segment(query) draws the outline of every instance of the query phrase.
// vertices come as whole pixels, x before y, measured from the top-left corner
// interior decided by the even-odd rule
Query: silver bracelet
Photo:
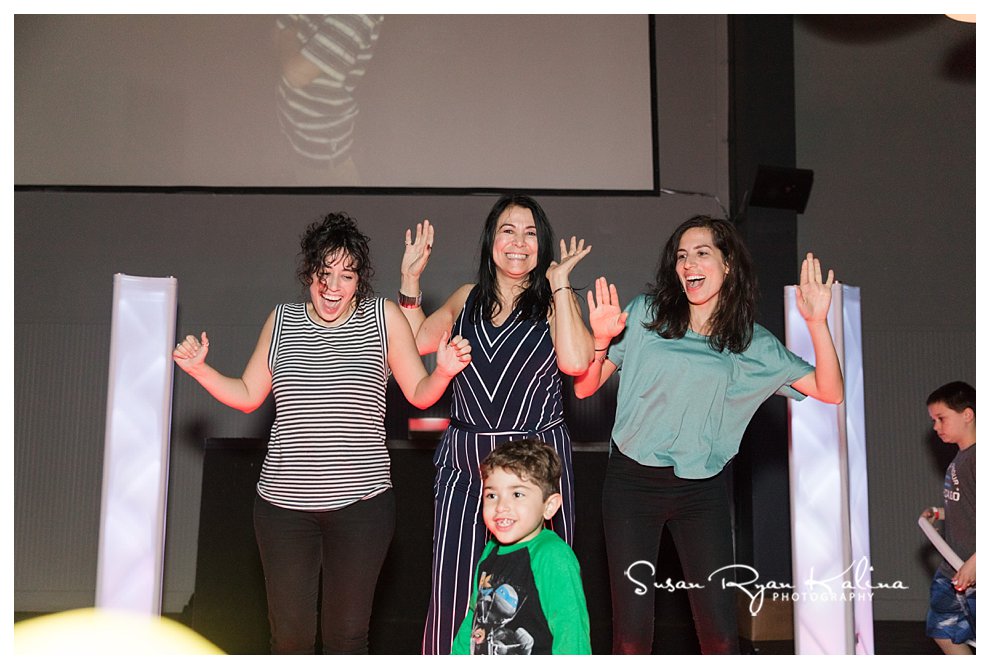
[[[421,307],[422,297],[422,293],[421,291],[417,297],[411,297],[406,295],[399,291],[398,294],[398,303],[401,307],[409,309],[415,309]]]

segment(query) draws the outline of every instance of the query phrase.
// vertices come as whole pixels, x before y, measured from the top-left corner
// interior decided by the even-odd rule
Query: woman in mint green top
[[[826,321],[831,299],[832,271],[823,282],[820,263],[810,252],[802,263],[797,307],[808,324],[816,357],[817,369],[788,351],[777,338],[755,322],[757,287],[748,252],[731,222],[697,215],[677,228],[664,246],[654,284],[621,311],[616,288],[600,278],[588,301],[597,355],[586,373],[574,381],[577,397],[589,397],[616,371],[620,372],[616,416],[603,496],[603,515],[613,601],[613,653],[649,654],[652,650],[654,597],[652,585],[661,532],[666,524],[675,542],[686,582],[703,586],[687,589],[702,653],[738,653],[734,597],[731,589],[719,587],[717,570],[734,564],[727,481],[722,469],[736,455],[744,431],[759,406],[775,392],[802,400],[806,395],[831,404],[843,401],[842,375]]]

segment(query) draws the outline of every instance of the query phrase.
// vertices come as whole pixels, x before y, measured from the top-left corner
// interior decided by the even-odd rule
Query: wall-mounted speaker
[[[776,167],[759,165],[757,169],[757,173],[748,203],[751,206],[776,208],[792,210],[800,214],[804,212],[810,193],[813,181],[813,171],[805,169]]]

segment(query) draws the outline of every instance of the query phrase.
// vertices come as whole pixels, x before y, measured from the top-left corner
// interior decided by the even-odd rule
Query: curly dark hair
[[[358,274],[358,285],[355,297],[358,302],[372,295],[371,279],[374,273],[370,260],[369,238],[360,232],[355,221],[344,212],[332,212],[310,224],[301,239],[297,277],[305,289],[312,285],[314,274],[323,268],[327,257],[333,258],[342,253],[349,257],[353,263],[350,269]]]
[[[560,493],[561,462],[554,449],[541,440],[530,438],[507,442],[497,447],[488,454],[480,464],[481,478],[486,478],[497,467],[511,472],[526,481],[530,481],[540,487],[545,501],[551,494]]]
[[[976,413],[976,389],[964,381],[953,381],[938,388],[929,395],[926,402],[928,406],[940,402],[945,404],[948,408],[957,413],[961,413],[968,408]]]
[[[530,273],[528,282],[522,294],[517,297],[514,306],[521,309],[520,319],[529,320],[540,320],[546,317],[552,301],[549,281],[546,277],[546,272],[554,258],[554,233],[546,213],[534,199],[525,195],[514,194],[503,196],[494,204],[487,217],[483,231],[480,246],[480,263],[478,275],[480,313],[471,313],[472,322],[476,323],[480,320],[490,320],[500,311],[496,269],[493,258],[494,241],[499,219],[504,212],[512,207],[523,207],[532,213],[536,226],[538,248],[537,265]]]
[[[691,228],[700,227],[711,231],[713,241],[729,267],[729,271],[720,290],[717,306],[711,317],[708,342],[712,349],[720,352],[727,349],[733,353],[741,353],[747,349],[752,340],[756,311],[758,288],[750,254],[733,224],[725,220],[698,215],[682,223],[669,238],[662,250],[654,283],[648,287],[649,314],[653,320],[643,325],[666,339],[681,339],[691,324],[689,303],[676,271],[677,253],[682,235]]]

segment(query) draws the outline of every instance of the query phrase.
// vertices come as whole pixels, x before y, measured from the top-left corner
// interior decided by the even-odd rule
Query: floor
[[[933,642],[925,636],[924,622],[911,621],[874,621],[875,655],[937,655],[941,653]],[[699,651],[691,630],[684,625],[657,629],[657,640],[654,654],[669,654],[674,655],[695,654]],[[379,654],[414,654],[410,649],[418,645],[418,638],[402,638],[394,627],[387,639],[382,635],[373,635],[371,641],[373,652]],[[744,654],[757,655],[794,655],[794,645],[792,640],[760,641],[741,639],[741,649]],[[14,612],[14,623],[39,615],[34,613]],[[596,650],[608,640],[596,639]],[[184,623],[181,614],[168,616]]]
[[[925,636],[925,622],[903,621],[874,621],[874,649],[876,655],[908,655],[941,654],[934,642]],[[775,655],[787,655],[794,654],[794,641],[758,641],[754,642],[743,640],[743,652],[750,654]]]

